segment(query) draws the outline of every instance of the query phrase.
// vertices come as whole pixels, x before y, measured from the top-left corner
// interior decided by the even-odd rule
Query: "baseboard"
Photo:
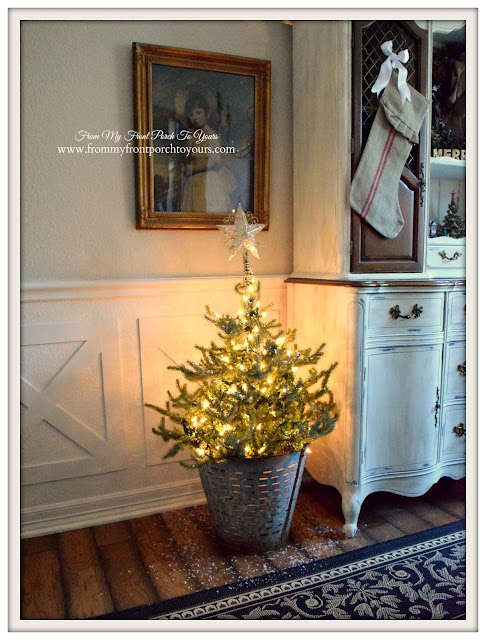
[[[27,538],[124,520],[201,504],[206,500],[200,481],[195,480],[185,482],[168,484],[163,486],[117,493],[106,496],[30,508],[21,510],[21,538]]]

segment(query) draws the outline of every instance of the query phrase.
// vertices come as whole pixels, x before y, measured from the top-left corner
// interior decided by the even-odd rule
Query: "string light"
[[[220,436],[224,436],[227,431],[231,431],[232,430],[232,426],[228,424],[224,424],[222,428],[218,429],[218,432]]]
[[[310,424],[319,416],[318,403],[305,404],[309,398],[314,399],[303,382],[296,386],[292,375],[297,371],[301,356],[293,342],[294,331],[271,330],[280,326],[276,320],[263,322],[269,308],[260,302],[260,284],[256,282],[246,261],[245,266],[245,281],[235,287],[239,295],[239,309],[232,315],[208,312],[207,316],[220,328],[219,337],[223,339],[223,345],[217,346],[213,343],[204,351],[199,365],[189,362],[190,367],[178,367],[190,383],[196,379],[200,386],[194,391],[181,387],[179,396],[161,412],[173,421],[182,422],[183,429],[177,432],[180,444],[191,446],[194,465],[222,461],[236,454],[248,457],[280,455],[290,450],[301,450],[309,440],[310,426],[302,432],[298,425],[306,421]],[[162,425],[157,433],[168,440],[171,432]],[[253,432],[254,440],[248,442],[248,432]],[[184,416],[184,421],[176,420],[180,416]]]

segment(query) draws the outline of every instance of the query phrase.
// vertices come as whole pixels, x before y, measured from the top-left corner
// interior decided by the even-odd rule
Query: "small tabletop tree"
[[[444,218],[442,226],[450,237],[458,239],[464,237],[465,233],[465,228],[463,219],[459,212],[459,208],[455,201],[455,194],[453,190],[451,194],[451,199],[446,216]]]
[[[259,258],[253,238],[264,225],[249,224],[245,214],[239,205],[233,226],[220,227],[232,239],[230,260],[240,247],[244,247],[244,279],[234,287],[240,298],[240,306],[236,315],[214,313],[207,306],[205,317],[218,328],[219,344],[213,342],[207,347],[195,346],[202,353],[199,362],[188,361],[186,365],[168,367],[181,372],[187,382],[197,384],[192,391],[177,379],[178,396],[170,394],[164,409],[150,403],[146,405],[162,414],[160,426],[152,432],[167,441],[176,441],[163,458],[173,457],[187,445],[191,455],[191,463],[180,462],[185,466],[195,467],[210,462],[222,462],[232,458],[249,458],[273,456],[303,450],[311,441],[332,431],[337,419],[332,393],[327,384],[336,363],[319,372],[314,366],[323,355],[324,343],[314,351],[307,349],[300,350],[294,342],[296,330],[284,331],[275,319],[266,320],[268,307],[262,307],[260,301],[261,283],[255,280],[249,264],[248,249]],[[297,377],[296,373],[300,367],[307,367],[306,378]],[[166,417],[178,425],[172,428],[166,427]]]

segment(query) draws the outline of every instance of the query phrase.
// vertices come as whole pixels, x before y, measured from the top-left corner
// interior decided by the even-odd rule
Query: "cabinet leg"
[[[354,537],[357,531],[357,522],[361,506],[361,502],[360,492],[358,488],[354,486],[348,486],[343,490],[342,497],[342,509],[345,520],[345,523],[343,529],[346,536],[348,538]]]

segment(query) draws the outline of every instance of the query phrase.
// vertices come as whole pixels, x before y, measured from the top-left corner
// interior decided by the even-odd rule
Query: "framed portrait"
[[[131,133],[136,170],[137,229],[214,229],[223,223],[240,202],[245,212],[249,211],[268,229],[270,108],[270,61],[138,43],[133,43],[135,125]]]

